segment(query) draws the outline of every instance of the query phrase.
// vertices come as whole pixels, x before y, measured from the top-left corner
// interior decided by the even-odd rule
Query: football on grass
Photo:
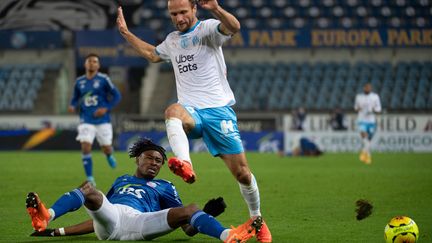
[[[391,219],[389,223],[385,227],[384,236],[386,243],[413,243],[417,242],[419,234],[419,230],[416,224],[411,218],[404,216],[398,216]]]

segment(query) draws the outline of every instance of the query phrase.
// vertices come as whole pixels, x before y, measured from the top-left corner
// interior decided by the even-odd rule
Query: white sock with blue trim
[[[176,118],[170,118],[165,121],[166,125],[167,135],[170,145],[176,157],[181,160],[185,160],[191,163],[192,163],[191,160],[189,150],[189,142],[186,134],[184,130],[183,129],[182,122],[180,119]]]
[[[250,214],[251,217],[260,216],[261,216],[260,207],[260,198],[259,191],[256,180],[253,174],[251,174],[251,183],[250,185],[246,185],[239,183],[241,193],[244,199],[247,204]]]

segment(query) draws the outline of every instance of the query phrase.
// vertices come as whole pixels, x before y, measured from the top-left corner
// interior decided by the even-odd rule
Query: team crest
[[[180,46],[184,49],[186,49],[187,48],[189,44],[188,43],[188,38],[181,38],[180,42]]]
[[[100,87],[100,80],[94,80],[93,87],[94,88],[96,89]]]
[[[153,188],[154,188],[158,185],[155,183],[150,181],[146,183],[147,185]]]
[[[80,89],[84,89],[85,87],[86,80],[85,82],[85,80],[81,80],[79,83],[79,85]]]
[[[192,45],[195,46],[199,43],[200,40],[199,40],[198,36],[193,36],[192,41]]]

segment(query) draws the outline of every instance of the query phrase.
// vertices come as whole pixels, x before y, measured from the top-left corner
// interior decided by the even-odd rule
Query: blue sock
[[[191,225],[199,231],[199,232],[216,238],[219,239],[219,238],[221,234],[226,228],[224,227],[213,217],[200,210],[199,210],[192,215],[190,222]]]
[[[110,166],[110,167],[115,168],[116,168],[116,161],[113,155],[111,154],[107,154],[106,157],[108,162]]]
[[[78,189],[74,189],[73,191],[68,192],[64,194],[53,204],[51,208],[54,212],[55,214],[53,219],[55,219],[67,213],[67,212],[71,212],[76,210],[80,208],[83,204],[85,200],[84,197],[83,193]]]
[[[86,176],[88,177],[92,177],[93,175],[93,174],[92,167],[93,169],[92,162],[92,158],[91,154],[82,154],[82,160]]]

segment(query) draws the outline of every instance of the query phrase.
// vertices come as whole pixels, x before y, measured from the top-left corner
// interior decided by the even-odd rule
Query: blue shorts
[[[188,133],[188,137],[194,139],[202,137],[209,151],[213,156],[217,156],[225,154],[238,154],[243,152],[244,150],[237,125],[237,118],[235,113],[232,108],[228,106],[212,108],[198,109],[188,106],[184,106],[195,121],[195,126],[193,130]]]
[[[359,131],[367,133],[369,139],[372,139],[373,135],[374,136],[376,129],[376,123],[368,122],[364,122],[360,121],[357,123],[358,129]]]

